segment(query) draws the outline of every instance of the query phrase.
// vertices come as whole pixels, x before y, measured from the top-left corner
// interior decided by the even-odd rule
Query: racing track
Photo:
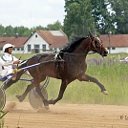
[[[5,124],[5,128],[7,127],[8,128],[128,128],[128,106],[124,106],[104,105],[93,105],[83,104],[85,105],[77,104],[61,104],[51,105],[49,111],[43,110],[39,110],[38,112],[32,109],[30,105],[26,102],[20,103],[16,102],[16,107],[4,117]]]

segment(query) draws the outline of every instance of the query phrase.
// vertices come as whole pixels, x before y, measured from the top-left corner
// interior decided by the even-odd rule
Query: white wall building
[[[68,42],[68,38],[64,32],[60,30],[54,31],[39,30],[34,33],[29,37],[0,37],[0,48],[1,52],[2,50],[3,45],[7,43],[11,43],[11,44],[15,45],[14,53],[33,53],[31,52],[38,53],[49,52],[54,51],[58,51],[65,46]]]
[[[116,53],[128,53],[128,34],[118,34],[116,35],[101,35],[100,37],[102,41],[104,46],[107,48],[108,52],[113,54]]]
[[[49,45],[36,31],[26,42],[24,46],[24,53],[29,53],[33,52],[37,53],[41,53],[49,50]]]

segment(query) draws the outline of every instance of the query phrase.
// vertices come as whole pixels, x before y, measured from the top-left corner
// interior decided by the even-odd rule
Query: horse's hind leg
[[[81,81],[93,82],[97,84],[101,90],[101,92],[102,92],[106,95],[108,95],[108,93],[103,85],[95,78],[85,74],[83,75],[77,79]]]
[[[48,105],[49,105],[47,101],[43,95],[41,91],[41,90],[40,86],[36,86],[36,90],[38,94],[41,98],[43,102],[46,109],[49,109]]]
[[[25,98],[30,90],[35,87],[33,86],[35,85],[31,84],[29,85],[28,85],[25,91],[22,95],[16,95],[16,96],[21,103]]]

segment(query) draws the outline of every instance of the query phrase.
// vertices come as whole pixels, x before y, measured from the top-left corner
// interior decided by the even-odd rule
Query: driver
[[[3,54],[0,58],[0,79],[4,81],[4,80],[9,79],[15,77],[14,69],[16,69],[16,65],[20,63],[20,60],[16,58],[16,57],[12,55],[12,50],[13,52],[14,45],[13,45],[9,43],[8,43],[4,45],[3,48]]]

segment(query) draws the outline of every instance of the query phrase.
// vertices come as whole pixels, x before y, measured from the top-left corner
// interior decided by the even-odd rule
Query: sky
[[[65,14],[64,10],[65,0],[0,0],[0,24],[4,26],[6,26],[10,25],[14,27],[17,26],[22,26],[26,27],[31,28],[41,25],[41,26],[45,27],[49,24],[52,24],[56,22],[57,21],[61,22],[62,25],[64,20]]]

